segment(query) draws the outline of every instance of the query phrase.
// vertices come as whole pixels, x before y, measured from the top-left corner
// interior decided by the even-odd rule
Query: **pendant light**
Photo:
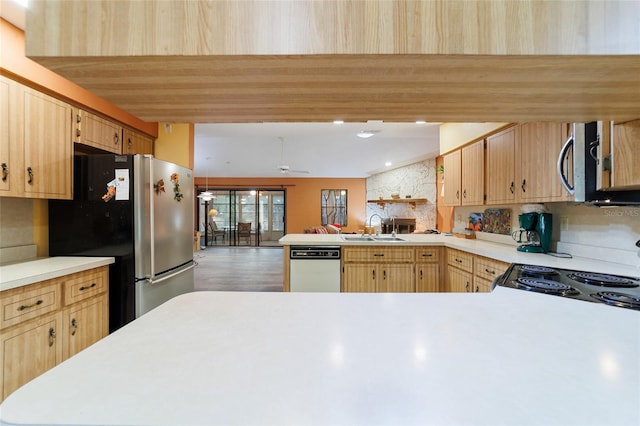
[[[206,202],[210,201],[213,199],[213,195],[208,189],[208,167],[207,165],[206,178],[206,187],[205,191],[200,193],[197,197],[201,199]],[[211,157],[206,157],[205,159],[207,160],[207,164]]]

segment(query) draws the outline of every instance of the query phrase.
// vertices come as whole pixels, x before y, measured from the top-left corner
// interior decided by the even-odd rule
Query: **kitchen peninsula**
[[[373,294],[198,292],[178,296],[139,318],[14,392],[0,407],[0,419],[4,424],[101,425],[359,424],[488,425],[639,424],[640,376],[639,312],[499,287],[489,294]]]

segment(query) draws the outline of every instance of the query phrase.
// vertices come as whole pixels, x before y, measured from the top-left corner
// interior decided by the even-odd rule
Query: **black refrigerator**
[[[108,256],[116,259],[109,269],[109,331],[114,331],[173,297],[193,290],[193,229],[193,174],[191,170],[165,161],[158,160],[149,155],[75,155],[74,160],[74,200],[49,200],[49,256]]]

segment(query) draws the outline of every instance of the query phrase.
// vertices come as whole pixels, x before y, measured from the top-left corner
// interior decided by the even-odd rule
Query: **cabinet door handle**
[[[479,292],[479,286],[477,285],[475,289],[475,292]]]
[[[71,321],[71,334],[73,337],[76,333],[77,329],[77,322],[75,318],[74,317]]]
[[[382,253],[377,253],[372,256],[376,257],[384,257],[384,254]]]
[[[463,191],[463,198],[466,199],[467,195],[466,190],[465,188]]]
[[[6,181],[7,179],[8,173],[9,173],[8,169],[8,165],[6,163],[2,163],[1,165],[2,169],[2,181]]]
[[[423,271],[421,268],[419,271],[419,279],[422,280],[423,278]]]
[[[117,145],[119,142],[119,136],[117,132],[114,133],[114,139],[113,137],[114,143],[115,144]]]
[[[460,259],[456,258],[455,259],[454,258],[455,262],[460,263],[464,262]]]
[[[468,293],[470,290],[470,284],[467,280],[465,288]]]
[[[53,346],[55,342],[56,334],[55,330],[52,326],[49,330],[48,339],[49,337],[49,347],[51,347]]]
[[[509,189],[512,195],[513,194],[514,194],[515,189],[515,185],[513,181],[512,181],[510,185]]]
[[[127,144],[129,148],[132,148],[132,141],[130,137],[127,140]]]
[[[81,116],[82,115],[78,114],[76,116],[76,122],[79,123],[81,122]]]
[[[424,253],[420,256],[425,257],[431,257],[434,255],[430,253]]]
[[[97,284],[95,282],[88,286],[81,286],[79,289],[79,291],[83,291],[96,287]]]
[[[32,184],[33,182],[33,169],[31,167],[27,167],[28,180],[27,182],[28,184]]]
[[[485,272],[489,273],[487,274],[495,275],[495,270],[490,270],[487,268],[485,268]]]
[[[376,274],[375,269],[372,269],[372,279],[374,282],[376,278]]]
[[[460,191],[458,189],[456,192],[456,199],[460,199],[459,198]]]
[[[76,137],[80,138],[79,137],[81,136],[81,131],[80,129],[76,129]]]
[[[44,301],[40,299],[36,301],[36,302],[29,305],[22,305],[17,308],[18,311],[23,311],[34,307],[42,304],[43,302]]]
[[[521,186],[523,192],[526,192],[526,179],[523,179]]]
[[[387,272],[385,268],[383,271],[383,280],[386,280],[387,278]]]

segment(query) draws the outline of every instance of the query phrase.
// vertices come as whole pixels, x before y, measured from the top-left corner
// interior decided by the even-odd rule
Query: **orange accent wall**
[[[157,123],[143,121],[138,118],[53,72],[33,61],[25,56],[25,37],[23,31],[4,20],[0,18],[0,38],[1,42],[0,55],[0,73],[8,76],[30,86],[73,104],[78,104],[112,118],[132,128],[147,134],[155,138],[158,134]]]
[[[343,228],[343,232],[356,232],[363,227],[366,219],[366,178],[215,178],[195,177],[195,185],[204,189],[207,179],[209,189],[286,189],[286,233],[302,233],[305,227],[312,226],[319,226],[321,222],[320,205],[322,189],[347,189],[347,226]]]

